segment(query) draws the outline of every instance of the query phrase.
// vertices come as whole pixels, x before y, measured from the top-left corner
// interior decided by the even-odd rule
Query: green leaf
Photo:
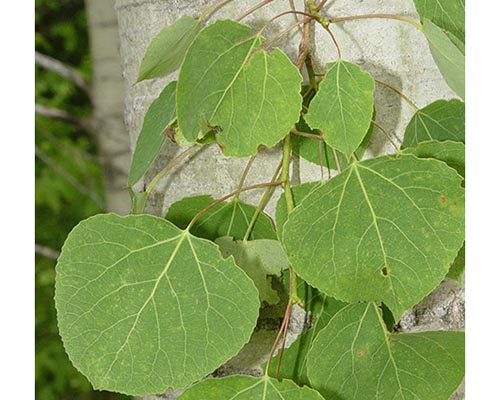
[[[251,205],[242,202],[235,197],[230,203],[222,203],[214,207],[205,213],[198,219],[190,230],[193,235],[214,241],[217,237],[230,236],[237,240],[242,240],[257,208]],[[172,222],[180,228],[185,229],[196,214],[203,209],[211,204],[215,201],[211,196],[204,195],[189,198],[185,198],[171,205],[166,215],[166,219]],[[276,239],[276,233],[271,219],[265,213],[260,212],[251,233],[249,239]]]
[[[283,270],[288,268],[288,259],[280,243],[276,240],[263,239],[248,241],[235,240],[231,237],[220,237],[214,241],[219,247],[224,258],[226,258],[232,255],[236,263],[253,281],[258,289],[261,302],[265,302],[271,305],[279,302],[280,298],[276,290],[272,288],[271,274],[279,278]]]
[[[135,148],[129,174],[128,183],[129,187],[138,182],[145,174],[158,155],[167,138],[165,130],[172,122],[175,118],[175,102],[176,82],[174,81],[167,85],[163,90],[157,99],[153,101],[145,116],[141,131],[138,137]]]
[[[460,50],[442,30],[427,19],[423,20],[423,31],[428,41],[432,55],[443,77],[451,89],[459,96],[465,100],[465,56]]]
[[[458,38],[461,42],[465,42],[465,0],[414,0],[416,8],[422,21],[426,18],[433,22],[433,23],[446,31],[450,32]]]
[[[465,55],[465,45],[463,42],[450,32],[445,32],[452,42],[459,50],[461,53]]]
[[[465,142],[465,104],[456,99],[450,100],[438,100],[417,111],[410,121],[405,131],[402,147],[413,147],[423,141],[433,140],[440,141],[452,140],[459,142]]]
[[[454,169],[465,179],[465,146],[463,143],[450,141],[439,142],[435,141],[426,141],[420,143],[414,148],[408,148],[403,151],[404,154],[413,154],[420,158],[433,158],[444,162],[449,166]]]
[[[350,157],[353,152],[360,146],[370,127],[374,105],[374,96],[375,82],[371,75],[355,64],[343,61],[338,61],[327,65],[328,70],[326,76],[320,84],[318,93],[311,102],[308,112],[304,117],[310,128],[322,130],[327,144],[343,152]]]
[[[200,30],[200,22],[188,16],[183,16],[177,20],[172,24],[165,27],[154,37],[148,46],[145,54],[140,66],[137,82],[147,79],[160,77],[174,71],[180,66],[189,47]]]
[[[310,284],[328,295],[347,302],[368,301],[383,301],[392,312],[397,322],[403,313],[432,291],[443,279],[460,248],[464,239],[464,190],[461,186],[462,178],[443,162],[430,159],[418,159],[411,155],[404,155],[399,157],[385,156],[351,164],[351,167],[312,192],[302,203],[291,212],[283,230],[283,243],[295,272]]]
[[[317,182],[310,182],[302,184],[295,185],[291,187],[292,195],[294,202],[295,207],[299,205],[308,194],[312,192],[315,188],[320,187],[323,183],[315,181]],[[288,217],[288,211],[284,192],[283,192],[277,202],[276,207],[275,216],[276,230],[279,239],[282,235],[282,228]]]
[[[308,376],[313,386],[319,390],[326,399],[360,400],[371,399],[393,399],[448,400],[463,378],[465,366],[464,332],[449,331],[396,334],[388,333],[379,310],[373,302],[368,304],[353,304],[344,308],[335,315],[326,328],[321,331],[314,341],[307,363]]]
[[[449,271],[447,275],[447,278],[457,281],[459,285],[463,288],[464,284],[465,262],[465,243],[460,250]]]
[[[318,334],[328,323],[333,316],[343,308],[347,304],[330,297],[325,296],[315,289],[306,284],[304,281],[300,280],[298,287],[298,294],[301,299],[304,299],[304,309],[312,313],[312,326],[299,336],[295,342],[289,348],[284,351],[281,364],[280,373],[280,379],[290,379],[300,385],[311,385],[306,374],[306,361],[308,358],[312,342]],[[277,354],[270,363],[269,375],[274,377],[279,357]]]
[[[203,29],[193,43],[187,54],[180,72],[177,99],[178,120],[183,136],[193,142],[201,138],[211,130],[217,132],[216,139],[223,148],[226,155],[241,157],[256,154],[259,145],[274,146],[285,136],[298,120],[301,108],[300,85],[302,78],[298,70],[281,50],[277,49],[270,55],[259,49],[261,38],[257,36],[250,36],[250,27],[228,20],[216,22]]]
[[[307,387],[299,387],[294,382],[287,380],[280,381],[266,376],[259,378],[248,376],[240,376],[235,375],[219,379],[208,379],[197,384],[180,396],[179,400],[253,400],[257,399],[264,400],[324,400],[322,396],[316,391]]]
[[[215,244],[206,240],[197,238],[162,219],[147,215],[120,217],[113,214],[101,214],[82,221],[68,236],[57,265],[55,302],[58,313],[59,330],[67,352],[72,362],[91,382],[96,389],[139,395],[164,392],[168,388],[180,389],[211,372],[236,354],[248,341],[256,323],[260,304],[255,286],[242,270],[237,267],[231,259],[224,260]]]

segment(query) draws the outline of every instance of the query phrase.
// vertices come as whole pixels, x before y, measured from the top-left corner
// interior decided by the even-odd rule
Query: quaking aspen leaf
[[[463,379],[465,367],[464,352],[465,348],[464,333],[455,331],[424,332],[418,333],[387,333],[379,308],[373,303],[367,304],[351,304],[340,310],[314,340],[307,362],[308,375],[312,385],[328,400],[338,400],[395,399],[448,400]]]
[[[397,322],[402,314],[430,293],[444,279],[464,240],[464,190],[461,185],[462,178],[443,162],[431,159],[418,159],[410,154],[397,157],[384,156],[352,164],[349,168],[312,192],[291,212],[283,229],[282,239],[291,264],[297,274],[310,284],[328,295],[347,302],[370,301],[385,302]]]
[[[304,118],[310,128],[322,130],[326,143],[332,147],[344,153],[349,157],[360,146],[370,127],[374,106],[374,95],[375,83],[371,75],[357,65],[344,61],[338,61],[327,65],[328,72],[319,85],[319,91],[312,100],[308,111]]]
[[[221,20],[204,28],[196,38],[187,53],[180,71],[177,98],[177,108],[179,127],[185,139],[192,142],[202,139],[208,132],[214,132],[216,140],[222,147],[226,155],[243,157],[255,154],[260,146],[272,147],[285,137],[300,117],[302,98],[300,94],[302,78],[298,70],[281,50],[277,49],[269,53],[260,48],[262,40],[260,36],[251,34],[251,28],[230,20]]]
[[[66,240],[56,267],[56,303],[59,330],[66,350],[75,367],[87,377],[96,389],[114,391],[132,395],[142,395],[165,392],[169,387],[180,389],[205,376],[234,356],[248,341],[256,324],[260,303],[257,290],[249,277],[230,259],[223,259],[216,245],[209,241],[195,237],[163,219],[147,215],[121,217],[114,214],[101,214],[83,221],[75,227]]]

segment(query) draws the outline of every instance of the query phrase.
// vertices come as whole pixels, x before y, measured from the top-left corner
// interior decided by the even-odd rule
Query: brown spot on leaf
[[[447,200],[446,196],[445,195],[441,195],[440,199],[441,203],[441,204],[445,204]]]
[[[390,275],[390,269],[389,265],[385,264],[381,270],[382,275],[385,277],[391,276]]]

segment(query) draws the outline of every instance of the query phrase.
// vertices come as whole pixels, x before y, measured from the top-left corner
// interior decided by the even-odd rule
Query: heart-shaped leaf
[[[402,147],[414,147],[420,142],[429,140],[442,141],[450,140],[460,142],[465,142],[465,107],[464,103],[455,99],[450,100],[438,100],[417,111],[408,124],[405,131]]]
[[[312,100],[305,119],[310,128],[322,130],[326,143],[332,147],[343,152],[349,157],[361,144],[369,129],[373,115],[375,82],[371,75],[357,65],[344,61],[338,61],[327,65],[328,72],[320,84],[318,93]]]
[[[312,385],[319,390],[327,400],[406,399],[435,400],[447,400],[463,379],[465,366],[464,357],[464,332],[449,331],[395,334],[388,333],[378,307],[373,303],[366,304],[352,304],[340,310],[314,340],[307,362],[307,372]]]
[[[316,391],[310,388],[297,386],[294,382],[287,380],[280,381],[266,376],[262,378],[258,378],[247,376],[231,376],[220,379],[209,379],[197,384],[185,392],[178,400],[253,400],[257,399],[262,400],[324,400],[322,396]]]
[[[200,30],[200,21],[194,19],[188,16],[183,16],[177,20],[172,24],[165,27],[153,38],[148,47],[141,63],[137,82],[144,80],[163,76],[174,71],[180,66],[189,47]]]
[[[167,85],[163,90],[157,99],[153,101],[145,116],[141,131],[138,137],[135,148],[129,174],[128,182],[129,188],[138,182],[147,171],[158,155],[167,138],[165,130],[168,126],[175,118],[175,103],[176,81]]]
[[[164,392],[168,388],[180,389],[211,372],[236,354],[248,341],[256,323],[260,304],[254,284],[232,259],[223,259],[216,245],[206,240],[197,238],[162,219],[147,215],[120,217],[113,214],[102,214],[87,219],[74,228],[65,242],[57,267],[55,300],[58,313],[59,330],[67,352],[75,367],[87,377],[96,389],[139,395]]]
[[[366,301],[382,301],[388,306],[397,321],[404,312],[432,291],[443,279],[462,245],[464,238],[464,191],[461,186],[462,178],[443,162],[430,159],[418,159],[411,155],[404,155],[399,157],[385,156],[352,164],[349,168],[312,192],[302,203],[291,212],[283,230],[283,242],[293,269],[308,283],[328,295],[347,302]]]
[[[285,137],[299,118],[302,101],[300,93],[302,78],[298,70],[281,50],[277,49],[270,54],[260,49],[261,40],[260,36],[251,36],[251,28],[233,21],[226,20],[216,22],[203,29],[194,41],[187,54],[180,71],[177,98],[178,123],[183,136],[193,142],[203,137],[211,130],[216,132],[216,138],[223,148],[225,154],[240,157],[256,154],[260,145],[272,147]]]

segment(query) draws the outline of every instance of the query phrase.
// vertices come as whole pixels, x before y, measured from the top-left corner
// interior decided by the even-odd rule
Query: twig
[[[295,135],[320,141],[324,141],[324,140],[323,136],[314,134],[312,134],[300,131],[295,128],[291,128],[291,133]]]
[[[410,100],[406,95],[399,90],[393,86],[385,82],[375,79],[374,81],[378,84],[379,84],[393,91],[399,95],[416,111],[420,110],[419,109],[415,104],[415,103]]]
[[[272,2],[274,0],[264,0],[262,1],[253,7],[248,10],[243,14],[236,19],[236,21],[240,21],[246,17],[260,8]]]
[[[219,0],[218,2],[208,7],[202,14],[199,18],[200,21],[209,17],[209,16],[231,0]]]
[[[394,148],[395,148],[396,152],[398,152],[400,151],[399,147],[394,141],[391,137],[391,135],[380,125],[375,121],[373,120],[370,122],[381,131],[386,137]]]
[[[71,81],[78,87],[87,93],[90,98],[91,94],[91,87],[88,81],[76,70],[66,65],[60,61],[56,59],[51,57],[35,51],[35,63],[41,67],[53,72]]]
[[[268,50],[271,46],[288,33],[292,30],[297,27],[299,27],[302,25],[312,20],[309,18],[305,18],[303,19],[298,21],[291,25],[269,41],[266,44],[263,48],[264,50]]]
[[[323,0],[316,6],[316,10],[319,11],[324,7],[328,0]]]
[[[85,120],[77,117],[63,110],[55,108],[49,107],[39,104],[35,104],[35,113],[42,116],[59,120],[69,123],[91,132],[91,128],[89,123]]]
[[[36,133],[43,135],[48,140],[54,144],[55,146],[60,147],[62,152],[71,152],[76,158],[90,160],[97,163],[101,163],[102,161],[98,156],[89,153],[76,147],[71,146],[55,136],[55,135],[47,131],[41,131]]]
[[[336,23],[355,20],[364,19],[392,19],[397,20],[408,23],[422,31],[424,27],[420,23],[413,19],[406,17],[397,15],[387,14],[370,14],[366,15],[360,15],[341,17],[333,17],[328,19],[332,23]]]
[[[244,184],[250,170],[256,158],[257,154],[255,154],[249,159],[242,175],[240,179],[240,181],[237,188],[240,189],[242,188]],[[239,194],[238,194],[234,197],[239,198]]]
[[[339,61],[342,57],[341,56],[341,52],[339,44],[336,39],[333,33],[328,26],[324,26],[324,28],[327,32],[331,38],[337,50]]]
[[[295,7],[294,0],[289,0],[290,9],[293,11],[297,11]],[[297,23],[299,22],[298,18],[296,14],[294,14],[294,18]],[[299,25],[299,30],[303,35],[303,30],[301,26]]]
[[[60,255],[60,252],[44,246],[37,244],[35,244],[35,253],[54,260],[57,260]]]
[[[105,204],[103,200],[94,193],[89,190],[63,169],[49,156],[36,146],[35,147],[35,155],[52,168],[56,172],[70,183],[77,190],[82,194],[88,197],[96,203],[101,209],[105,210]]]
[[[267,203],[274,188],[275,187],[268,186],[265,190],[257,207],[248,226],[242,241],[247,241],[250,235],[257,220]],[[281,160],[276,169],[270,182],[275,182],[282,166],[283,160]]]
[[[201,148],[198,144],[194,144],[183,152],[170,161],[165,168],[160,171],[152,180],[147,187],[145,192],[148,197],[158,182],[170,171],[176,166],[185,158]]]

